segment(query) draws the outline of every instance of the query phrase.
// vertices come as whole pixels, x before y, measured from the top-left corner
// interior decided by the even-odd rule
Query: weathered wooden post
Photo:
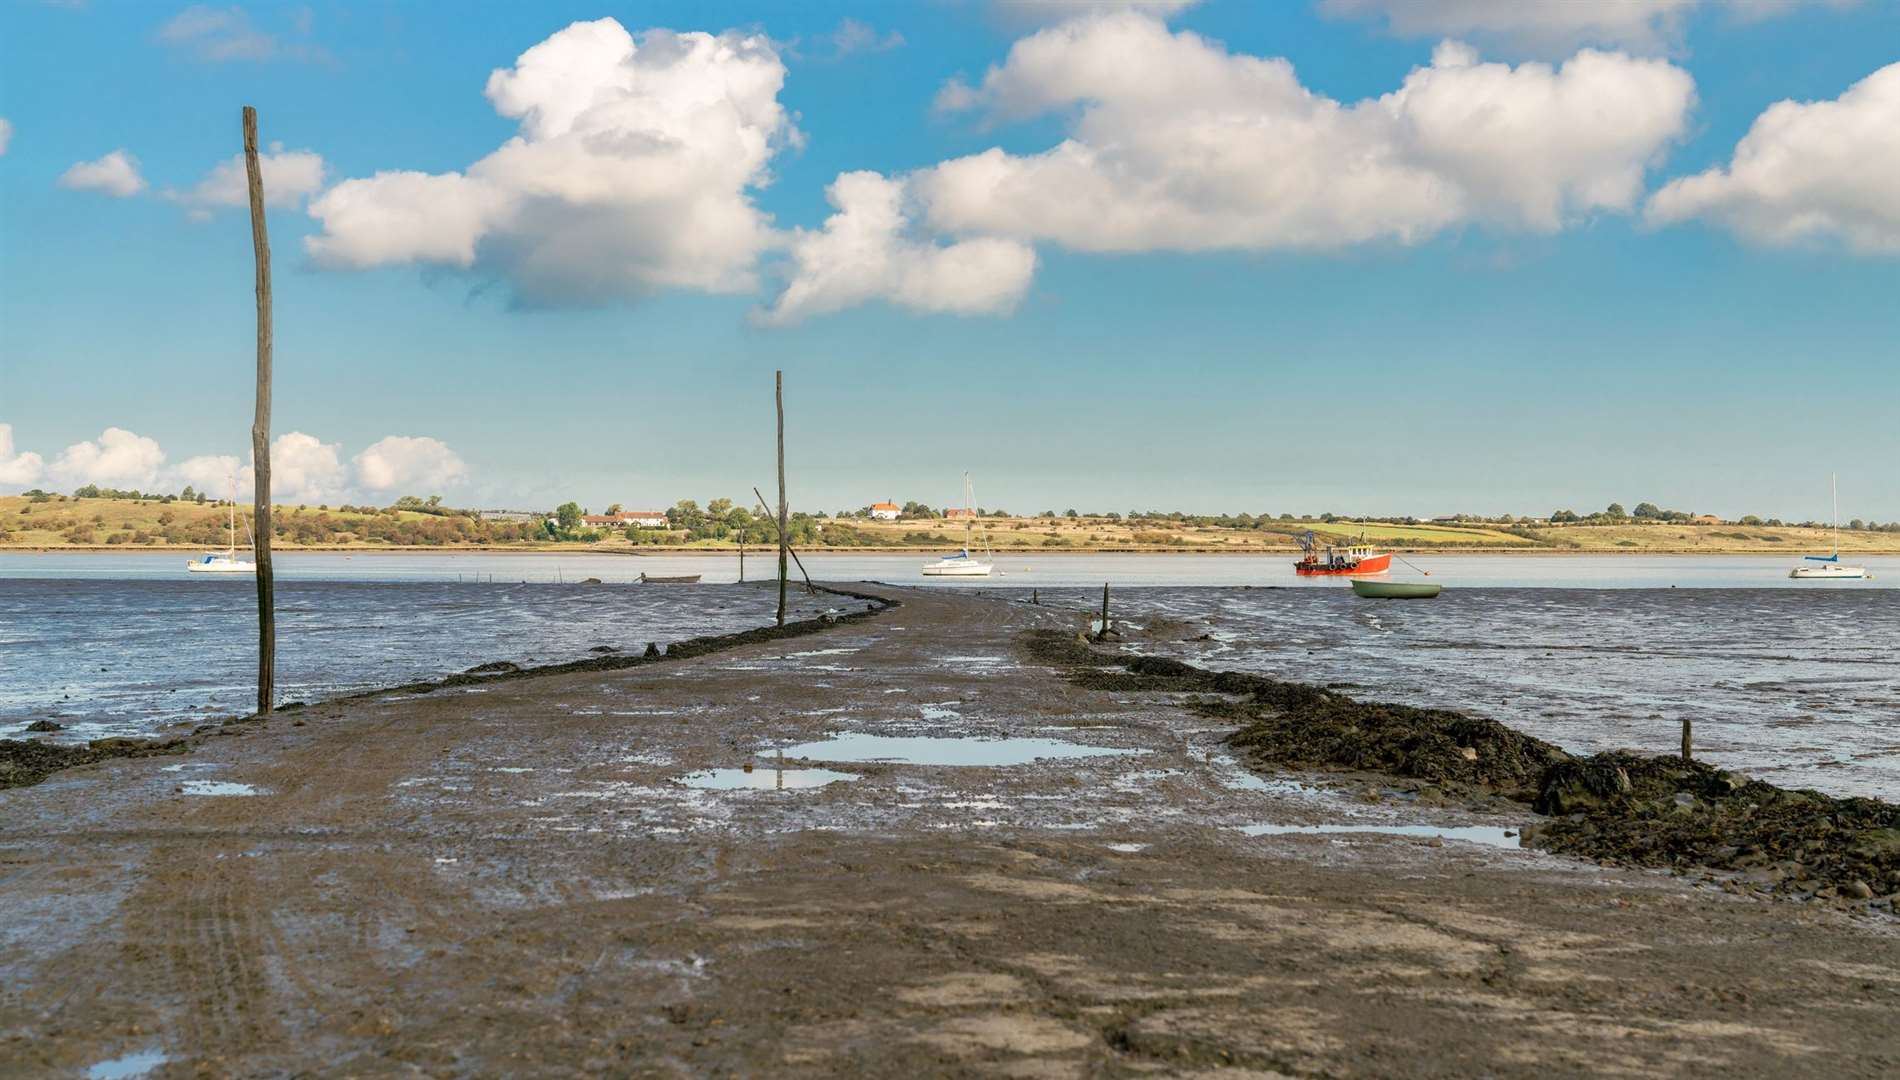
[[[777,422],[777,457],[779,488],[778,521],[779,552],[778,557],[778,596],[777,624],[782,627],[786,622],[788,558],[788,515],[785,474],[783,392],[783,377],[781,369],[775,373],[775,391]]]
[[[256,393],[252,436],[254,463],[254,557],[259,619],[258,715],[271,713],[274,701],[274,585],[271,558],[271,487],[269,454],[273,341],[270,261],[261,173],[257,147],[257,123],[255,107],[242,107],[242,136],[254,249],[256,313]]]
[[[1105,640],[1110,628],[1109,615],[1109,584],[1105,582],[1103,590],[1103,595],[1100,627],[1097,636]]]
[[[1692,740],[1691,721],[1689,717],[1683,716],[1681,724],[1681,758],[1686,763],[1692,761]]]

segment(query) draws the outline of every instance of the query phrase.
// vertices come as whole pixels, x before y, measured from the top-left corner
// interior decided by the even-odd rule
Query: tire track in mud
[[[223,852],[186,870],[177,902],[165,905],[160,911],[165,960],[183,1012],[182,1025],[188,1035],[187,1045],[203,1051],[273,1041],[281,1035],[269,1006],[272,994],[264,973],[271,941],[262,930],[255,879],[239,852]]]

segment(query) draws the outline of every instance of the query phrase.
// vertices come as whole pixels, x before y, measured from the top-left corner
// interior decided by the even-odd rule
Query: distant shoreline
[[[705,556],[738,557],[737,547],[690,547],[614,548],[577,544],[526,548],[471,545],[443,546],[302,546],[273,548],[273,556],[312,554],[383,555],[575,555],[595,557],[651,558]],[[1651,550],[1607,549],[1382,547],[1386,551],[1412,557],[1471,557],[1475,556],[1542,557],[1783,557],[1798,561],[1805,552],[1798,550],[1730,549],[1663,549]],[[1253,548],[1246,550],[1212,547],[1137,548],[1104,546],[1051,548],[1002,548],[989,553],[996,557],[1038,557],[1070,555],[1215,556],[1238,558],[1284,558],[1298,556],[1298,549]],[[202,553],[210,549],[200,546],[120,545],[63,546],[0,546],[0,555],[102,555]],[[864,547],[797,547],[800,555],[930,555],[961,550],[960,546]],[[1899,546],[1892,549],[1864,549],[1841,552],[1844,558],[1900,556]],[[777,549],[747,547],[744,552],[750,558],[769,558]]]

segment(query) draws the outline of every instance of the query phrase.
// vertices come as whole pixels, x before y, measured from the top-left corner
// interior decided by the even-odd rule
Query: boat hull
[[[950,564],[939,563],[925,565],[920,572],[925,576],[988,577],[992,571],[991,565],[967,560],[957,560]]]
[[[1443,587],[1436,583],[1374,581],[1356,578],[1350,583],[1356,595],[1371,598],[1396,599],[1424,599],[1438,596]]]
[[[221,561],[215,562],[198,561],[187,563],[187,570],[192,573],[211,574],[255,574],[256,568],[254,563],[230,562]]]
[[[1389,572],[1392,555],[1385,553],[1367,557],[1348,564],[1336,566],[1320,562],[1311,563],[1299,562],[1295,564],[1296,574],[1303,576],[1349,576],[1379,574]]]
[[[1863,579],[1868,576],[1864,568],[1859,567],[1834,565],[1797,566],[1788,573],[1790,578],[1808,580],[1848,580]]]

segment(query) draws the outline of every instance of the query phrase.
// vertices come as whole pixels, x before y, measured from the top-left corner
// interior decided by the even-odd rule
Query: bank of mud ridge
[[[723,634],[688,638],[662,646],[649,642],[642,653],[628,653],[616,646],[596,646],[589,657],[572,661],[526,666],[504,661],[489,661],[443,678],[363,691],[343,696],[339,701],[354,701],[390,694],[425,694],[454,687],[585,672],[606,672],[703,656],[751,644],[796,638],[867,618],[902,604],[895,599],[820,585],[818,591],[865,604],[861,610],[828,612],[818,617]],[[110,737],[72,745],[36,739],[0,739],[0,789],[33,786],[59,771],[117,758],[189,754],[206,738],[242,734],[245,726],[265,721],[270,717],[254,714],[201,724],[182,736],[147,739]],[[294,717],[307,703],[287,701],[269,715]],[[29,731],[51,732],[60,730],[59,724],[45,719],[29,727]]]
[[[1723,872],[1722,885],[1900,915],[1900,807],[1869,798],[1835,798],[1814,791],[1785,789],[1694,761],[1614,750],[1582,758],[1490,719],[1451,711],[1358,700],[1332,689],[1245,673],[1211,671],[1172,659],[1099,648],[1072,632],[1033,630],[1021,640],[1033,659],[1060,667],[1072,683],[1107,691],[1192,693],[1189,708],[1238,725],[1229,742],[1249,767],[1354,771],[1393,778],[1425,801],[1506,800],[1541,815],[1521,830],[1525,845],[1617,865]]]

